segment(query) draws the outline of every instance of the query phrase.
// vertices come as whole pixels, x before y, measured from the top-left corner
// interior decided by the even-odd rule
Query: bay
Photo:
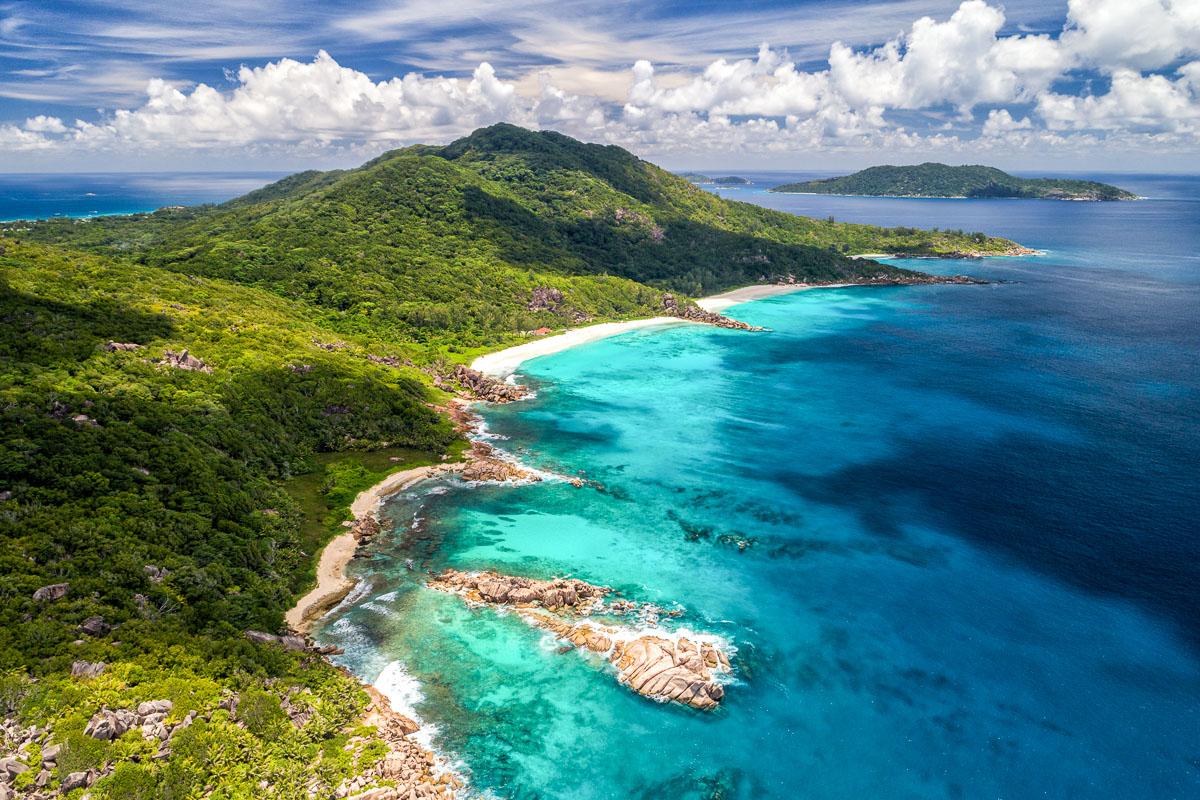
[[[494,441],[531,465],[597,482],[580,490],[563,483],[469,488],[453,481],[421,485],[387,506],[398,527],[353,563],[363,595],[327,620],[319,637],[346,648],[344,663],[422,718],[435,745],[460,760],[478,789],[513,798],[720,797],[888,798],[1194,796],[1200,789],[1200,637],[1196,482],[1200,474],[1199,180],[1141,175],[1122,183],[1152,199],[1130,203],[920,200],[768,195],[761,188],[791,176],[757,176],[761,185],[720,193],[797,213],[852,221],[986,230],[1047,251],[1031,258],[901,262],[916,269],[964,272],[995,281],[992,285],[824,289],[747,303],[726,312],[774,332],[757,334],[689,326],[642,330],[525,363],[520,373],[538,391],[535,400],[482,411]],[[567,652],[521,621],[423,588],[421,569],[489,569],[534,577],[573,575],[684,612],[663,625],[712,633],[736,649],[734,681],[719,712],[707,714],[651,702],[619,686],[600,659]]]

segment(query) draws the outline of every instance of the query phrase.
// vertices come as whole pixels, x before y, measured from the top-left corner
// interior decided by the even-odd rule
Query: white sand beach
[[[479,357],[472,362],[471,367],[490,377],[502,379],[514,373],[523,361],[541,356],[559,352],[581,344],[606,338],[630,331],[646,327],[670,324],[699,324],[673,317],[656,317],[622,322],[603,323],[569,330],[564,334],[542,338]]]
[[[844,284],[810,285],[783,284],[755,285],[744,287],[720,294],[699,299],[695,302],[699,307],[707,311],[718,312],[735,305],[769,297],[801,291],[822,288],[841,288],[855,284]]]
[[[354,583],[345,577],[344,570],[354,555],[358,544],[355,534],[349,531],[335,537],[323,549],[317,566],[317,585],[285,613],[285,622],[296,631],[304,631],[325,611],[339,603],[353,587]],[[433,474],[453,471],[462,467],[461,463],[446,465],[431,465],[402,470],[392,474],[378,484],[360,493],[349,507],[354,520],[376,515],[382,501],[389,496]]]

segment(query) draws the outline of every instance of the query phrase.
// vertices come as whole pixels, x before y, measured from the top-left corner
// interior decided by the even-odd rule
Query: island
[[[685,172],[683,173],[678,173],[679,176],[694,183],[699,184],[734,185],[749,185],[753,182],[746,178],[740,176],[732,175],[716,177],[710,177],[706,175],[694,172]]]
[[[770,192],[862,196],[937,198],[1016,198],[1084,201],[1110,201],[1139,199],[1136,194],[1111,185],[1098,182],[1060,178],[1020,178],[991,167],[976,165],[951,166],[933,162],[912,166],[876,166],[845,176],[785,184],[771,188]]]
[[[307,628],[351,589],[343,567],[393,522],[377,512],[383,496],[433,475],[472,483],[540,479],[471,438],[470,404],[517,402],[529,392],[470,367],[478,356],[533,342],[543,347],[607,325],[719,326],[731,335],[769,337],[771,333],[703,307],[695,298],[760,283],[788,291],[813,286],[971,284],[975,279],[930,275],[862,255],[903,253],[939,257],[1020,253],[1018,243],[980,233],[875,226],[806,218],[719,197],[622,149],[500,123],[443,146],[413,146],[385,153],[355,169],[301,172],[226,203],[93,218],[0,223],[0,551],[0,678],[9,751],[0,774],[0,798],[46,791],[103,797],[149,797],[157,785],[188,797],[451,798],[463,777],[415,737],[421,722],[327,660],[337,648],[311,640]],[[701,714],[717,710],[736,663],[707,632],[671,639],[629,623],[648,608],[607,588],[533,571],[526,575],[438,575],[430,584],[523,618],[597,666],[596,681],[615,679],[659,714],[665,701]]]

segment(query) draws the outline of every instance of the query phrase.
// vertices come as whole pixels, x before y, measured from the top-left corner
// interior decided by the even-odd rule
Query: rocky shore
[[[731,672],[728,656],[714,643],[700,638],[673,638],[641,632],[606,620],[639,610],[638,604],[624,603],[605,604],[605,598],[614,590],[575,579],[538,580],[492,573],[473,573],[448,570],[436,575],[427,583],[431,588],[456,594],[475,606],[512,607],[526,622],[553,633],[569,649],[583,649],[604,656],[615,669],[617,681],[651,700],[678,702],[696,709],[707,710],[717,708],[725,692],[716,677]],[[601,616],[607,621],[577,621],[581,618]]]
[[[376,736],[350,735],[342,748],[357,761],[379,740],[387,746],[386,755],[336,784],[327,782],[315,768],[307,784],[306,797],[362,800],[455,800],[466,783],[442,761],[408,737],[420,729],[416,722],[391,710],[386,698],[367,685],[370,702],[360,722],[376,728]],[[169,759],[178,736],[197,722],[245,729],[261,699],[245,712],[240,694],[228,692],[200,709],[181,713],[170,699],[150,700],[131,707],[101,707],[87,722],[82,736],[101,742],[111,742],[136,732],[149,748],[151,760]],[[97,781],[112,774],[116,763],[64,774],[60,764],[63,745],[49,743],[56,738],[51,728],[25,727],[8,718],[0,726],[0,737],[6,753],[0,760],[0,800],[48,800],[92,787]],[[319,704],[309,688],[278,685],[267,685],[290,725],[302,730],[318,712]],[[299,637],[247,633],[247,638],[284,647],[324,652]],[[104,662],[75,662],[71,676],[83,685],[105,674]]]
[[[685,320],[707,324],[723,328],[750,331],[766,331],[766,328],[750,325],[744,322],[726,317],[713,311],[702,308],[696,304],[689,302],[682,305],[672,294],[664,294],[660,301],[660,306],[665,313]]]
[[[895,253],[887,256],[891,258],[920,259],[974,259],[988,257],[1015,257],[1033,255],[1040,255],[1041,251],[1028,248],[1019,245],[1000,252],[986,251],[975,251],[967,250],[933,254],[927,253]]]

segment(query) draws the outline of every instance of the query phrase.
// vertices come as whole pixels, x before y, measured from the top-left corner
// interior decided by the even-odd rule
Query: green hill
[[[431,394],[417,375],[366,358],[404,354],[368,337],[335,335],[310,321],[312,308],[227,281],[172,273],[126,262],[0,237],[0,478],[0,712],[23,727],[52,727],[53,734],[25,751],[31,787],[42,747],[62,746],[50,769],[52,789],[75,773],[117,764],[117,771],[93,787],[95,797],[184,797],[217,783],[232,796],[250,796],[264,779],[288,796],[302,797],[312,776],[326,796],[346,777],[364,769],[349,756],[313,772],[307,767],[331,746],[341,752],[344,729],[367,702],[358,686],[312,655],[258,645],[241,638],[246,629],[278,631],[292,599],[313,580],[315,554],[343,519],[352,492],[378,481],[382,469],[439,461],[441,452],[462,448],[450,425],[425,405]],[[128,708],[159,699],[175,703],[165,723],[178,724],[191,709],[211,717],[174,736],[171,757],[152,761],[156,748],[137,733],[108,742],[84,734],[86,723],[103,707]],[[288,722],[279,705],[285,691],[320,711],[302,728]],[[258,710],[254,719],[215,710],[236,693]],[[70,676],[73,663],[103,663],[103,676],[83,683]],[[130,788],[170,785],[177,794],[131,793]],[[208,754],[224,751],[220,767]]]
[[[375,325],[408,342],[448,337],[469,347],[494,344],[496,334],[590,316],[608,318],[651,313],[656,290],[695,296],[780,277],[847,282],[881,276],[904,277],[898,268],[846,257],[856,253],[1008,252],[1016,246],[1005,239],[819,221],[721,199],[616,147],[585,144],[558,134],[498,124],[444,147],[414,147],[388,153],[357,169],[333,173],[302,173],[224,205],[80,221],[63,219],[9,226],[28,238],[121,257],[166,270],[254,285],[319,308],[328,320],[355,329]],[[530,312],[528,298],[537,287],[557,288],[567,299],[553,312]]]
[[[618,319],[659,313],[662,292],[696,295],[783,276],[832,281],[919,280],[923,275],[846,255],[858,252],[1003,252],[1017,245],[987,236],[819,222],[720,199],[623,151],[501,124],[442,147],[412,147],[383,155],[355,170],[300,173],[225,204],[101,219],[6,223],[0,233],[0,711],[32,734],[15,787],[28,790],[46,763],[49,791],[91,768],[107,774],[87,789],[94,798],[139,797],[254,796],[263,780],[281,797],[332,796],[339,784],[375,765],[386,748],[374,729],[353,728],[366,700],[359,687],[316,657],[246,640],[244,630],[281,632],[284,610],[312,584],[315,555],[346,518],[352,497],[393,470],[457,457],[466,443],[432,406],[448,398],[425,370],[521,340],[518,331],[591,319]],[[174,702],[163,723],[178,726],[165,754],[136,731],[104,741],[84,733],[95,713],[161,699]],[[78,681],[70,671],[102,663],[102,676]],[[57,760],[40,757],[60,745]]]
[[[783,185],[772,188],[771,192],[875,196],[937,197],[952,198],[1022,198],[1101,201],[1138,199],[1135,194],[1107,184],[1089,181],[1053,178],[1024,179],[1013,176],[994,168],[982,166],[951,166],[932,162],[914,166],[884,166],[874,167],[846,176]]]

